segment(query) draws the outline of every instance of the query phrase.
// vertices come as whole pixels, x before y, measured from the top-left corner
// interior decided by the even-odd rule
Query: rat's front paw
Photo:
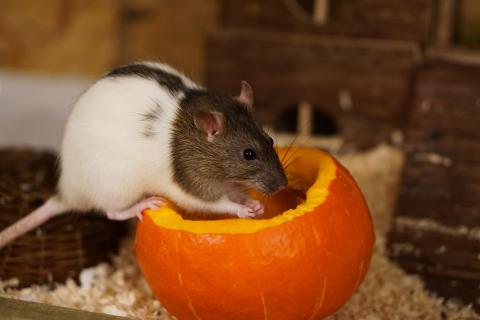
[[[252,218],[263,214],[264,212],[264,208],[263,204],[259,201],[255,200],[248,200],[237,212],[237,216],[240,218]]]
[[[263,214],[264,212],[264,208],[263,204],[259,201],[257,200],[253,200],[249,199],[245,204],[245,206],[249,208],[253,211],[259,215]]]

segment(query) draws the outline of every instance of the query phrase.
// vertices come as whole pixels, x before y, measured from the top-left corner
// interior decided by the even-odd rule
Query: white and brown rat
[[[242,81],[240,96],[232,97],[208,91],[166,64],[147,62],[122,66],[106,74],[83,93],[74,106],[66,125],[60,156],[60,177],[56,194],[40,207],[0,233],[0,249],[13,239],[33,229],[52,217],[70,210],[86,211],[97,210],[106,212],[107,217],[114,220],[123,220],[137,216],[141,219],[141,212],[146,208],[156,209],[164,204],[164,196],[188,211],[195,212],[205,211],[232,214],[244,219],[263,214],[263,205],[246,194],[245,189],[252,188],[269,195],[287,186],[287,179],[279,159],[273,147],[273,141],[253,118],[253,92],[249,84]]]

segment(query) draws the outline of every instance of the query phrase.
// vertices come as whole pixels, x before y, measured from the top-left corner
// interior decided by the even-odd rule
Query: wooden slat
[[[417,82],[415,98],[413,102],[410,125],[413,129],[422,131],[422,128],[429,130],[435,128],[440,133],[445,136],[452,136],[464,138],[470,137],[474,140],[480,138],[479,124],[480,114],[480,66],[474,66],[465,64],[451,63],[440,60],[431,60],[425,64],[417,77]],[[415,138],[411,139],[416,142]]]
[[[430,268],[425,264],[417,260],[411,260],[403,259],[398,261],[398,264],[404,269],[409,272],[418,274],[422,279],[427,289],[434,292],[438,295],[455,301],[461,303],[472,305],[473,309],[480,313],[480,305],[478,301],[480,281],[464,280],[461,279],[456,276],[450,276],[441,271],[437,272],[432,268]],[[470,318],[465,318],[469,320],[474,320]]]
[[[431,25],[434,7],[434,0],[386,0],[335,0],[329,1],[328,14],[328,20],[323,24],[315,24],[313,17],[315,16],[315,7],[311,1],[287,0],[246,0],[242,1],[232,0],[221,0],[221,19],[223,27],[248,28],[259,30],[271,30],[347,36],[352,37],[365,37],[410,40],[424,42],[430,37]],[[299,5],[303,4],[304,9]]]
[[[12,299],[0,297],[0,318],[7,320],[126,320],[129,318],[120,317],[97,313],[83,311],[39,303],[28,302]]]
[[[480,302],[478,298],[480,283],[480,261],[477,256],[480,251],[480,231],[465,228],[445,226],[437,223],[431,224],[421,219],[407,219],[408,224],[402,223],[400,216],[393,224],[390,236],[390,257],[406,270],[410,272],[419,274],[425,282],[427,288],[449,298],[453,298],[469,304],[471,303],[476,310],[480,312]],[[430,226],[423,229],[423,225]]]
[[[391,247],[391,255],[398,259],[405,257],[409,259],[417,259],[426,264],[431,264],[432,270],[436,270],[436,273],[446,272],[451,276],[456,276],[465,280],[480,281],[480,261],[477,256],[480,251],[480,229],[470,228],[459,226],[454,226],[443,224],[431,219],[419,219],[399,216],[394,221],[392,239],[394,242]],[[418,244],[413,247],[411,246],[412,240]]]
[[[457,1],[453,0],[439,0],[438,12],[437,16],[436,35],[436,39],[435,44],[439,47],[444,48],[450,46],[452,42],[452,38],[454,25],[455,12],[455,5]]]
[[[314,0],[314,2],[312,20],[315,25],[324,25],[327,23],[328,19],[329,7],[330,7],[329,0]]]
[[[428,127],[423,129],[413,128],[409,129],[406,133],[406,143],[408,148],[412,154],[417,153],[436,153],[440,155],[449,157],[455,161],[480,162],[480,156],[479,137],[473,134],[452,134],[452,132],[442,131],[442,137],[438,139],[431,138],[431,130],[436,127]]]
[[[468,65],[473,66],[473,65],[478,66],[480,65],[480,55],[478,50],[470,48],[460,47],[450,47],[442,48],[436,47],[428,48],[426,51],[426,56],[430,59],[440,59],[449,61]]]
[[[452,161],[450,165],[435,164],[428,161],[423,160],[424,158],[417,155],[412,155],[406,159],[405,166],[406,168],[403,173],[402,181],[408,184],[413,184],[415,181],[422,185],[445,185],[455,181],[455,185],[461,185],[465,186],[470,185],[480,185],[480,164],[473,162]]]

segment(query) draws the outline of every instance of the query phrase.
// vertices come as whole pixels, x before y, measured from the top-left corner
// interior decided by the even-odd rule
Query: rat
[[[234,215],[240,218],[252,218],[263,214],[264,208],[262,202],[250,198],[246,190],[252,188],[262,193],[272,194],[286,187],[288,180],[270,137],[254,119],[253,110],[254,97],[252,88],[246,81],[242,81],[240,94],[235,98],[206,89],[166,64],[151,62],[141,62],[121,66],[105,74],[82,94],[75,103],[66,124],[60,154],[60,175],[56,193],[41,206],[0,233],[0,249],[12,240],[40,225],[51,218],[67,211],[102,211],[111,220],[124,220],[136,217],[142,220],[142,212],[147,209],[155,210],[164,205],[166,197],[180,207],[190,212],[208,212]]]

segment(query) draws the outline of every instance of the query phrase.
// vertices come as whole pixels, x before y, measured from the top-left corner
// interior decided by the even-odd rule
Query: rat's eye
[[[274,144],[274,140],[271,138],[269,138],[269,142],[272,147]]]
[[[253,151],[255,150],[249,149],[245,149],[243,152],[243,157],[247,160],[253,160],[257,158],[255,157],[257,157],[255,152]]]

